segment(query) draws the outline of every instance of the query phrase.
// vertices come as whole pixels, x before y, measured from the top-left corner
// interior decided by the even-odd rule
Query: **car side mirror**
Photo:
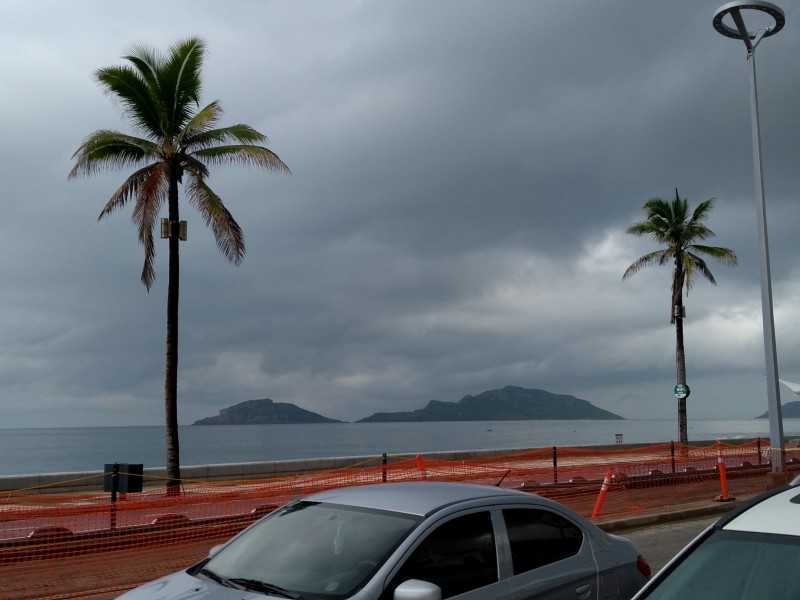
[[[402,582],[395,590],[393,600],[442,600],[442,593],[440,587],[430,582],[413,579]]]
[[[224,545],[224,542],[223,544],[219,544],[212,547],[209,551],[207,555],[209,558],[218,552]]]

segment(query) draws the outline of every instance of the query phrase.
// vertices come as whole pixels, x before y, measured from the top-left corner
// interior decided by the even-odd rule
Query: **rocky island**
[[[426,407],[409,412],[380,412],[356,422],[412,422],[435,421],[500,421],[523,420],[624,420],[620,416],[595,406],[588,402],[570,395],[555,394],[542,390],[508,386],[501,389],[486,391],[476,396],[466,395],[457,403],[431,400]]]
[[[555,394],[543,390],[508,386],[501,389],[487,391],[475,396],[467,395],[458,402],[447,402],[432,400],[424,408],[406,412],[378,412],[355,423],[387,422],[476,421],[568,420],[623,420],[623,417],[595,406],[589,402],[570,395]],[[268,399],[246,401],[220,410],[218,416],[208,417],[195,421],[194,425],[284,424],[327,423],[342,423],[289,403],[281,403]]]
[[[800,401],[793,401],[781,405],[781,414],[782,418],[800,418]],[[769,416],[769,411],[767,411],[755,418],[759,419],[767,419]]]
[[[256,424],[292,424],[315,423],[341,423],[341,421],[330,419],[313,412],[301,408],[291,403],[277,403],[270,399],[258,399],[245,401],[235,405],[220,410],[218,416],[204,418],[194,422],[193,425],[223,425]]]

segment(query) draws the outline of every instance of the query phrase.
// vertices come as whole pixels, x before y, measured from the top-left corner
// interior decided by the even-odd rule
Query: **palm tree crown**
[[[671,261],[674,266],[672,290],[671,320],[675,320],[674,307],[682,304],[681,299],[683,287],[688,294],[697,273],[716,286],[716,281],[701,254],[735,267],[737,263],[736,253],[731,249],[700,244],[696,243],[715,236],[714,232],[706,226],[704,222],[713,210],[714,198],[702,202],[690,213],[688,201],[680,198],[677,189],[675,197],[671,202],[655,197],[644,204],[643,209],[647,215],[646,219],[631,225],[625,232],[638,236],[650,236],[665,247],[641,256],[629,266],[623,275],[623,280],[627,279],[645,267],[655,265],[663,266]]]
[[[260,144],[266,144],[268,138],[249,126],[241,124],[215,128],[223,113],[217,100],[200,109],[201,71],[205,49],[204,42],[196,37],[175,44],[164,57],[146,47],[135,47],[125,58],[130,64],[99,69],[94,75],[101,87],[118,101],[140,137],[106,129],[96,131],[88,136],[73,155],[75,162],[68,176],[89,175],[101,170],[133,167],[137,168],[113,194],[101,212],[100,219],[134,200],[133,219],[138,228],[138,238],[146,250],[141,280],[149,291],[154,279],[154,251],[153,230],[164,201],[169,199],[170,221],[177,222],[177,186],[186,174],[185,192],[190,204],[195,207],[212,229],[219,249],[231,261],[238,265],[245,253],[242,230],[220,199],[207,184],[208,165],[239,163],[287,172],[288,168],[275,153]]]

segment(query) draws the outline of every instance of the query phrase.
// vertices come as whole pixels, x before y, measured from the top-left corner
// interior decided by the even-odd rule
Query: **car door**
[[[581,527],[563,515],[547,508],[515,506],[501,508],[511,560],[512,573],[508,579],[512,600],[546,599],[551,600],[589,600],[598,598],[598,574],[590,543]]]
[[[443,600],[454,598],[461,600],[509,600],[507,582],[500,579],[497,543],[491,509],[486,508],[478,510],[465,511],[439,521],[426,531],[418,542],[404,558],[400,567],[390,579],[380,600],[392,600],[394,589],[404,581],[415,579],[433,583],[441,589]]]

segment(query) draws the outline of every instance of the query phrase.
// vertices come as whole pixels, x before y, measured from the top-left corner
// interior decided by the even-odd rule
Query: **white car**
[[[636,596],[636,600],[663,600],[668,599],[691,600],[797,600],[800,596],[800,487],[797,480],[791,485],[762,495],[720,519],[702,533],[668,563]]]
[[[450,483],[420,482],[384,484],[337,489],[319,493],[276,510],[215,550],[200,564],[143,586],[120,597],[126,600],[250,600],[266,596],[299,600],[441,600],[457,596],[462,600],[524,600],[536,598],[575,600],[629,600],[645,582],[651,570],[632,542],[606,533],[565,506],[533,494],[495,487]]]

